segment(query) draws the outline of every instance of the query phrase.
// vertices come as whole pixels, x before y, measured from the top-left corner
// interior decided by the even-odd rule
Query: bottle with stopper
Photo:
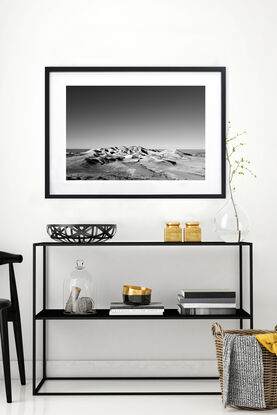
[[[68,314],[91,314],[96,312],[95,307],[95,303],[94,288],[92,278],[88,271],[85,268],[83,260],[79,259],[76,262],[76,267],[70,275],[64,282],[64,312]]]

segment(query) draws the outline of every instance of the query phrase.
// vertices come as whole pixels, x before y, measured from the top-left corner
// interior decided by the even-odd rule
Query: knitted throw
[[[224,337],[223,350],[223,406],[230,405],[242,406],[252,408],[266,408],[264,396],[263,370],[262,353],[260,346],[255,337],[249,336],[240,336],[233,334],[226,333]]]

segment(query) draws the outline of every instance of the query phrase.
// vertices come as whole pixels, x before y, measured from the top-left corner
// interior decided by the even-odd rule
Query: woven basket
[[[277,407],[277,356],[267,350],[264,346],[260,345],[262,350],[262,355],[264,370],[264,393],[265,397],[266,409],[272,409]],[[277,326],[275,327],[275,331],[261,330],[255,330],[251,329],[245,330],[228,330],[224,331],[218,323],[214,323],[212,326],[212,332],[215,341],[219,375],[221,390],[222,395],[223,393],[223,341],[225,333],[230,333],[242,336],[248,335],[252,335],[268,333],[273,333],[277,332]],[[255,409],[253,408],[243,407],[239,407],[233,406],[234,407],[244,409]]]

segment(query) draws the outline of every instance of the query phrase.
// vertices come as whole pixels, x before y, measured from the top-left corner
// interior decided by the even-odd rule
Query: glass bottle
[[[71,276],[64,281],[64,312],[71,314],[90,314],[96,312],[95,307],[94,289],[91,275],[87,272],[84,266],[84,261],[80,259],[76,261],[76,266],[74,270],[70,275]]]

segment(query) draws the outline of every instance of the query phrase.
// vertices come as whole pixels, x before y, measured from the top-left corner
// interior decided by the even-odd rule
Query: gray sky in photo
[[[100,147],[140,145],[149,148],[168,148],[205,149],[205,86],[66,86],[66,122],[67,148],[96,148]]]

